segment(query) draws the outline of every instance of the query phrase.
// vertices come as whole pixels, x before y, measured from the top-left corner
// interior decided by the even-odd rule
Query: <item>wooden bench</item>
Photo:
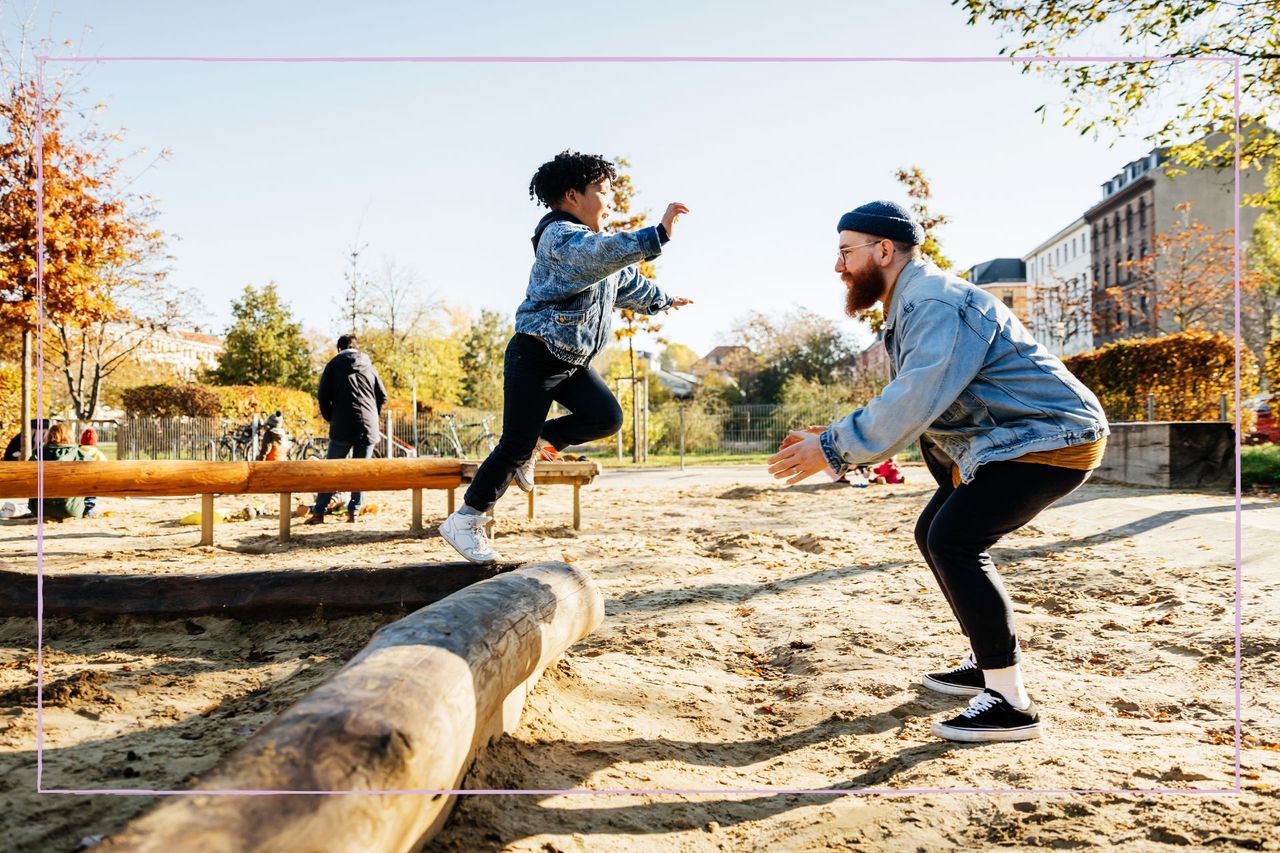
[[[591,484],[602,471],[598,463],[587,461],[540,461],[535,464],[535,486],[558,485],[573,485],[573,530],[581,529],[580,487]],[[461,474],[463,483],[471,483],[480,463],[463,461]],[[536,489],[527,493],[527,518],[531,521],[535,518],[536,502]],[[448,504],[450,514],[455,510],[455,498],[451,489]]]
[[[122,461],[108,462],[43,462],[42,488],[37,489],[38,462],[17,462],[0,464],[0,496],[42,495],[47,498],[69,497],[202,496],[200,545],[213,545],[214,497],[219,494],[279,494],[279,541],[289,541],[293,493],[412,490],[412,533],[422,533],[422,493],[424,489],[449,489],[449,505],[452,512],[453,492],[462,482],[463,462],[449,459],[414,458],[410,459],[351,459],[253,462]]]

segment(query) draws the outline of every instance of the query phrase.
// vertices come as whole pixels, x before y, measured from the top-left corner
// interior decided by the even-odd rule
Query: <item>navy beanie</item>
[[[888,201],[874,201],[858,207],[842,216],[839,221],[837,231],[855,231],[914,245],[923,244],[925,236],[924,230],[901,205]]]

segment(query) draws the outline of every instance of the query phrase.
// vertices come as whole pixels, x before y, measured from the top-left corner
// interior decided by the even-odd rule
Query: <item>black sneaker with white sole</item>
[[[942,694],[957,696],[976,696],[982,693],[985,688],[985,681],[982,671],[976,665],[971,653],[952,670],[926,674],[921,679],[921,684],[925,687]]]
[[[985,742],[1018,741],[1041,737],[1042,725],[1038,712],[1033,702],[1025,709],[1020,710],[1011,705],[1002,694],[988,688],[974,697],[965,711],[948,721],[934,724],[932,729],[935,734],[948,740],[964,742]]]

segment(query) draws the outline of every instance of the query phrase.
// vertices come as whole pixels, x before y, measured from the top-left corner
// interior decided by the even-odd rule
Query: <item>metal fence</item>
[[[201,460],[212,461],[228,457],[225,452],[220,456],[218,443],[227,428],[223,418],[178,416],[164,418],[133,416],[127,416],[119,422],[115,438],[116,458],[124,460],[166,459],[171,460]]]

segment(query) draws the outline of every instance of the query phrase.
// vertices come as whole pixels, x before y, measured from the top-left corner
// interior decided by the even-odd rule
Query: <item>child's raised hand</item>
[[[669,238],[674,236],[674,226],[679,217],[689,212],[688,207],[682,203],[677,202],[669,204],[662,218],[661,223],[664,227]]]
[[[693,304],[694,300],[682,297],[674,297],[668,310],[673,309],[678,309],[686,305]]]

